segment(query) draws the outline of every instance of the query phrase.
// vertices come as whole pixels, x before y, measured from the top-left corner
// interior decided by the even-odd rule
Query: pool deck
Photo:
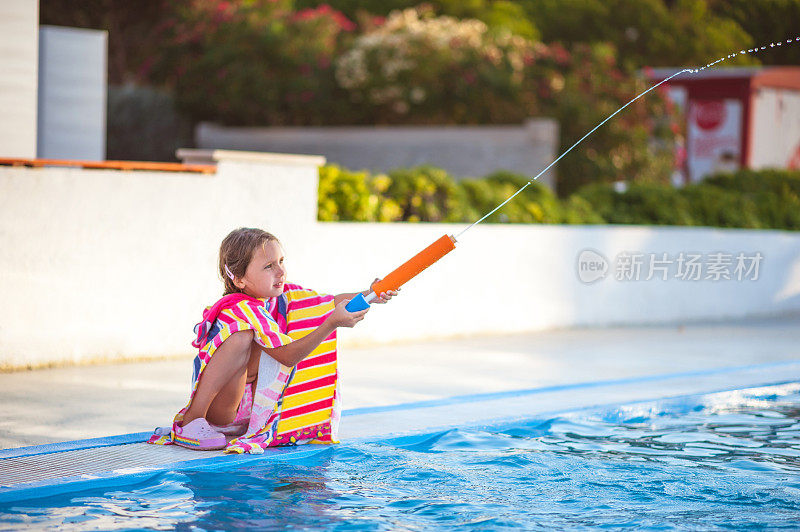
[[[589,407],[651,400],[800,380],[800,316],[679,326],[584,329],[403,344],[368,348],[344,348],[339,355],[345,413],[340,436],[341,440],[409,434],[457,425],[479,424],[493,419],[528,417]],[[75,367],[0,374],[0,449],[0,484],[7,489],[28,484],[19,475],[40,462],[31,456],[42,453],[10,448],[149,431],[157,425],[168,425],[174,413],[184,405],[189,391],[190,359]],[[78,475],[95,478],[107,471],[137,471],[142,466],[198,460],[211,454],[170,447],[137,444],[108,446],[104,452],[78,447],[71,451],[63,448],[61,464],[51,464],[37,477],[43,480]],[[92,466],[74,468],[71,464],[92,462]]]

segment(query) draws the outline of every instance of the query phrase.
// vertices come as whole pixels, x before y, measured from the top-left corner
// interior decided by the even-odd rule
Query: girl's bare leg
[[[214,425],[225,425],[230,423],[234,420],[245,389],[246,384],[256,381],[261,350],[261,346],[251,341],[248,360],[243,372],[236,374],[218,393],[209,406],[205,418]]]
[[[207,420],[212,423],[219,424],[214,422],[221,421],[223,425],[233,420],[239,400],[243,394],[253,339],[253,331],[242,331],[231,334],[217,349],[203,372],[191,403],[184,416],[182,423],[184,425],[198,418],[206,418],[210,413],[213,418]],[[238,397],[235,404],[232,408],[233,413],[228,421],[221,420],[221,416],[225,416],[226,406],[232,401],[231,397],[235,395],[238,388]],[[212,405],[220,394],[222,401],[211,410]]]

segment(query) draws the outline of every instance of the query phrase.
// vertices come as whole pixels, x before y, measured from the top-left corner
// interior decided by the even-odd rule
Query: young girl
[[[192,393],[188,405],[177,414],[170,429],[158,429],[149,443],[174,444],[197,450],[224,449],[228,452],[261,452],[269,446],[303,443],[335,443],[340,411],[337,373],[336,332],[337,327],[352,327],[363,319],[368,310],[349,312],[344,305],[358,293],[323,295],[286,282],[286,270],[282,247],[276,237],[262,230],[242,228],[233,231],[221,243],[219,258],[219,270],[225,284],[224,296],[203,313],[203,319],[196,327],[197,338],[192,344],[200,350],[195,361]],[[384,303],[396,295],[395,290],[380,294],[373,302]],[[226,435],[241,436],[228,442]]]

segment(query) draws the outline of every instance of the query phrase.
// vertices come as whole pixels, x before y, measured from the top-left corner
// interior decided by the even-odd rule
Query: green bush
[[[597,212],[591,204],[583,198],[577,195],[572,195],[564,201],[563,215],[563,223],[568,224],[605,224],[606,220]]]
[[[753,201],[745,195],[736,191],[728,190],[705,184],[688,186],[680,192],[689,203],[689,207],[694,219],[694,225],[717,227],[752,228],[760,228],[765,227],[759,215],[758,209]]]
[[[318,219],[322,221],[375,221],[375,209],[374,202],[371,202],[371,192],[367,182],[369,178],[366,172],[352,172],[335,165],[328,165],[320,169],[318,192]]]
[[[680,189],[655,183],[628,183],[624,191],[618,192],[612,184],[602,183],[585,186],[565,200],[560,200],[545,186],[534,182],[486,220],[485,223],[527,223],[616,224],[696,226],[800,230],[800,172],[773,170],[755,171],[746,170],[733,174],[714,176],[703,182]],[[526,184],[528,177],[508,172],[496,172],[481,179],[455,180],[442,169],[426,167],[393,170],[388,174],[371,175],[366,172],[351,172],[335,166],[326,166],[320,170],[319,201],[319,219],[323,221],[390,221],[472,223],[497,207]]]
[[[560,223],[562,219],[562,210],[559,200],[550,189],[538,182],[532,182],[515,198],[493,216],[507,214],[509,223]],[[518,190],[526,185],[531,178],[506,171],[499,171],[488,175],[485,180],[489,186],[495,189],[499,200],[485,211],[488,212]]]
[[[320,169],[318,219],[322,221],[394,221],[468,223],[473,222],[492,210],[527,183],[528,177],[504,171],[494,173],[482,179],[455,180],[444,170],[428,166],[395,170],[386,174],[370,175],[366,172],[352,172],[331,164]],[[487,219],[487,223],[560,223],[567,219],[572,223],[602,223],[601,219],[587,202],[575,199],[568,202],[566,209],[550,189],[538,183],[533,183],[499,211]]]
[[[677,190],[667,185],[645,184],[633,184],[624,192],[618,194],[610,184],[597,184],[584,187],[574,195],[588,202],[597,214],[609,223],[671,225],[692,225],[716,227],[753,228],[800,230],[800,172],[780,170],[743,170],[735,173],[713,176],[702,182]]]
[[[762,227],[796,230],[800,229],[800,171],[791,171],[772,169],[766,170],[742,170],[732,174],[722,174],[710,177],[703,182],[701,186],[712,187],[743,196],[743,200],[752,204],[753,215],[760,221]]]
[[[421,221],[434,222],[458,222],[465,221],[468,217],[469,208],[464,200],[464,193],[451,176],[444,170],[428,166],[416,168],[392,170],[388,175],[388,185],[383,193],[384,199],[393,199],[400,208],[400,220],[415,222]]]
[[[612,185],[606,184],[590,185],[580,190],[576,196],[588,202],[607,223],[616,224],[679,225],[694,225],[689,201],[682,195],[681,191],[668,185],[633,183],[623,192],[617,192]]]

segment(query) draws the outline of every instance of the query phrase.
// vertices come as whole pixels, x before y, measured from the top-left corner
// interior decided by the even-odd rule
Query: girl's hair
[[[239,228],[228,234],[221,243],[219,254],[219,272],[224,283],[224,295],[241,292],[234,284],[231,276],[243,277],[254,253],[259,246],[263,247],[271,241],[281,242],[273,235],[260,229],[252,228]]]

